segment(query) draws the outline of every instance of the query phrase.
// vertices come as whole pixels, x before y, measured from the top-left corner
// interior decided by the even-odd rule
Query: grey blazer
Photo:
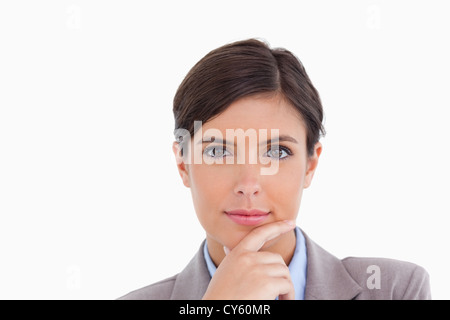
[[[415,299],[431,299],[429,276],[425,269],[412,263],[384,258],[362,258],[348,257],[341,260],[326,251],[314,242],[302,231],[305,237],[307,250],[307,277],[305,291],[305,300],[342,300],[355,299],[359,300],[378,299],[388,300]],[[133,291],[119,298],[119,300],[164,300],[173,299],[200,300],[204,294],[211,279],[204,259],[202,243],[197,253],[181,273],[143,288]],[[374,278],[378,274],[379,282]]]

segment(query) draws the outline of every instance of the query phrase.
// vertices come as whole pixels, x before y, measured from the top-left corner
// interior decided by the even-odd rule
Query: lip
[[[255,210],[239,210],[241,209],[237,210],[225,211],[225,212],[230,219],[234,222],[241,225],[245,225],[249,226],[256,225],[262,222],[269,216],[270,212],[258,210],[254,209]]]

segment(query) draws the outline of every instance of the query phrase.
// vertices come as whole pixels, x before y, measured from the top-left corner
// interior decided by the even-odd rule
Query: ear
[[[185,155],[183,157],[181,154],[181,147],[179,143],[180,142],[174,141],[173,144],[172,148],[175,156],[178,170],[181,177],[184,185],[189,188],[190,188],[189,174],[188,169],[188,165],[184,163],[184,159]]]
[[[322,144],[318,141],[315,146],[313,155],[310,157],[308,157],[307,164],[307,168],[305,177],[304,182],[304,189],[308,188],[311,184],[315,171],[317,167],[320,155],[322,151]]]

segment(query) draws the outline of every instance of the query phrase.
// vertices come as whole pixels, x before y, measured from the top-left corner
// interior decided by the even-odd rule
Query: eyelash
[[[282,158],[276,158],[276,160],[285,160],[289,158],[293,155],[292,151],[287,147],[279,145],[277,149],[282,150],[280,151],[285,151],[287,154],[288,155]],[[203,153],[205,153],[204,154],[211,150],[220,147],[218,146],[214,146],[206,148],[205,149]],[[222,145],[223,151],[221,152],[225,152],[227,150],[225,144],[223,147]],[[269,150],[272,150],[272,148],[269,148]]]

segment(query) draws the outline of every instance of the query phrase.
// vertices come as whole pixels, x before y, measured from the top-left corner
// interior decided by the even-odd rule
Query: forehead
[[[304,141],[306,134],[306,130],[301,117],[294,107],[279,95],[272,95],[270,96],[251,96],[240,99],[232,103],[223,113],[203,124],[203,129],[213,128],[225,132],[226,129],[236,129],[240,128],[244,130],[251,129],[279,129],[280,135],[284,134],[288,134],[300,141]]]

